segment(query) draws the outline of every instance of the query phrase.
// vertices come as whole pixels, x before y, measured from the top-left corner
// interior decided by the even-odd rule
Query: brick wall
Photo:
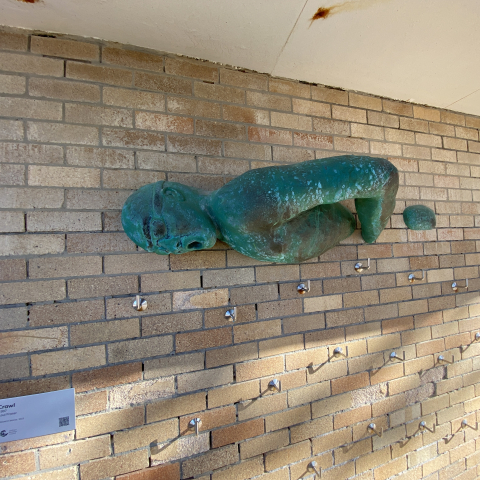
[[[311,477],[306,466],[315,459],[325,479],[469,479],[480,478],[480,430],[460,429],[463,418],[475,427],[480,405],[480,344],[469,345],[480,327],[479,289],[480,193],[480,118],[426,107],[234,70],[213,64],[88,40],[82,41],[0,32],[0,255],[0,396],[4,398],[74,387],[76,391],[77,431],[1,444],[0,477],[39,480],[139,480],[200,478],[204,480],[294,480]],[[401,172],[397,208],[389,226],[374,245],[364,245],[358,233],[319,258],[300,264],[280,266],[256,262],[218,244],[210,251],[167,257],[142,253],[123,233],[119,219],[120,207],[134,188],[164,178],[212,190],[251,168],[299,161],[346,153],[386,156]],[[424,232],[406,231],[401,214],[405,207],[419,202],[436,210],[438,229]],[[139,314],[131,306],[137,293],[148,300],[148,310]],[[223,315],[230,304],[238,307],[238,320],[231,325]],[[295,291],[300,280],[311,280],[311,291],[302,298]],[[371,270],[357,274],[353,264],[371,257]],[[451,283],[468,279],[470,290],[453,293]],[[198,437],[187,428],[189,420],[199,417],[202,421]],[[410,285],[407,275],[425,269],[425,280]],[[281,381],[281,393],[271,392],[266,386],[273,377]],[[385,432],[381,438],[366,429],[370,421]],[[436,432],[417,433],[421,419]],[[337,345],[349,356],[332,357]],[[455,364],[438,364],[440,353]],[[389,360],[392,350],[406,361]]]

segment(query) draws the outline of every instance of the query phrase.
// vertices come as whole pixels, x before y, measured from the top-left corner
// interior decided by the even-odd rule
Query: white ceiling
[[[338,87],[480,115],[480,0],[348,0],[339,3],[334,0],[40,0],[33,4],[17,0],[0,0],[0,25],[97,38],[224,63],[278,76]],[[320,7],[331,8],[329,16],[314,21],[310,20]]]

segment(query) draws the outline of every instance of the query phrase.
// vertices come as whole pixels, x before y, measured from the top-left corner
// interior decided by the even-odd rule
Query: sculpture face
[[[374,242],[387,223],[395,207],[395,198],[398,187],[398,173],[396,168],[385,159],[350,155],[314,160],[292,165],[284,165],[251,170],[236,178],[216,191],[207,193],[173,182],[159,182],[142,187],[127,199],[122,212],[122,221],[126,233],[135,243],[147,251],[162,254],[179,254],[213,247],[218,238],[243,254],[262,261],[282,263],[300,262],[319,255],[349,236],[355,228],[355,217],[338,202],[347,199],[354,199],[358,216],[362,226],[362,236],[367,243]]]
[[[137,245],[147,251],[163,255],[185,253],[191,251],[211,248],[215,243],[217,238],[215,226],[208,215],[202,210],[201,203],[202,196],[196,190],[178,183],[162,181],[142,187],[129,197],[122,211],[122,223],[127,234]]]

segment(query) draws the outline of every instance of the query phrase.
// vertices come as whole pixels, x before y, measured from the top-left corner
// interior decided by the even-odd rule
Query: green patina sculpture
[[[314,160],[292,165],[267,167],[248,171],[214,192],[206,192],[174,182],[161,181],[141,187],[128,198],[122,210],[122,222],[126,233],[136,244],[147,251],[165,255],[212,248],[218,238],[243,254],[261,261],[283,263],[296,263],[318,256],[352,234],[355,228],[355,217],[338,201],[355,198],[356,210],[362,226],[362,236],[367,243],[374,242],[385,226],[395,207],[395,198],[398,187],[398,173],[396,168],[385,159],[362,156],[345,155],[331,158]]]
[[[403,213],[403,218],[406,225],[409,229],[416,230],[427,230],[435,228],[436,224],[436,220],[435,213],[429,208],[425,206],[421,205],[414,205],[406,208]]]

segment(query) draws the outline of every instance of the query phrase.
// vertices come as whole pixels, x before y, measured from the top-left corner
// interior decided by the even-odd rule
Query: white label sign
[[[63,432],[75,429],[75,390],[73,388],[58,391],[0,400],[0,443]]]

